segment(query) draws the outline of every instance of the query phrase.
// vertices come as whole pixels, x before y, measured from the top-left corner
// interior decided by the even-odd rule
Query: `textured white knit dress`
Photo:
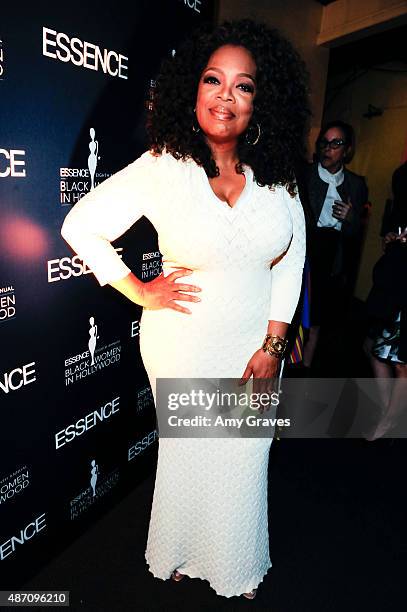
[[[168,152],[156,158],[149,152],[101,184],[77,203],[67,216],[62,231],[63,236],[91,268],[101,285],[123,278],[130,271],[110,244],[144,214],[157,229],[165,276],[178,267],[189,267],[194,273],[177,281],[201,286],[201,303],[178,302],[192,310],[190,316],[170,309],[144,310],[140,325],[141,354],[155,395],[157,377],[240,378],[254,352],[260,348],[267,330],[268,320],[291,322],[299,297],[305,252],[305,226],[301,202],[279,187],[273,190],[256,185],[250,167],[245,167],[246,185],[236,204],[231,208],[214,194],[204,170],[193,161],[176,161]],[[229,597],[256,589],[270,567],[267,508],[267,470],[271,438],[160,438],[157,472],[146,553],[150,570],[157,578],[168,579],[175,568],[188,576],[206,579],[219,595]],[[270,263],[285,252],[271,271]]]

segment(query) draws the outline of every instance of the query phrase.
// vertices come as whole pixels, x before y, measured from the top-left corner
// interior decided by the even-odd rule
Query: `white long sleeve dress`
[[[258,187],[250,167],[244,166],[246,185],[236,204],[231,208],[214,194],[204,170],[193,161],[177,161],[168,152],[156,157],[148,152],[105,181],[79,201],[66,217],[61,234],[90,267],[101,285],[124,278],[130,271],[110,244],[144,214],[157,229],[165,276],[180,266],[190,268],[194,273],[177,281],[201,286],[201,303],[178,302],[192,310],[190,316],[170,309],[143,310],[140,326],[140,350],[156,398],[156,378],[191,377],[240,378],[254,352],[260,348],[267,330],[268,320],[291,322],[299,298],[305,253],[305,227],[303,211],[299,198],[291,198],[284,188]],[[207,580],[219,595],[229,597],[256,589],[270,567],[267,503],[267,472],[271,438],[160,438],[156,479],[146,552],[146,559],[154,576],[166,580],[176,568],[182,574]],[[270,263],[284,253],[277,263],[270,271]]]

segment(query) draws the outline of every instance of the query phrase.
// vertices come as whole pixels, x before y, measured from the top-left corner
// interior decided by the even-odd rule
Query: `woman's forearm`
[[[144,306],[144,292],[145,290],[144,283],[137,278],[131,271],[126,277],[117,281],[113,281],[109,282],[110,285],[130,300],[135,303],[139,305]]]
[[[285,338],[289,325],[289,324],[285,322],[269,320],[267,331],[268,336],[269,335],[277,335],[283,338]]]

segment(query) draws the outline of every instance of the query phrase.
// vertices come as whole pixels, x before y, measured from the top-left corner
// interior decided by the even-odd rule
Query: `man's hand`
[[[341,221],[346,221],[350,222],[352,218],[353,212],[353,206],[349,197],[347,203],[335,199],[332,209],[332,213],[333,217]]]

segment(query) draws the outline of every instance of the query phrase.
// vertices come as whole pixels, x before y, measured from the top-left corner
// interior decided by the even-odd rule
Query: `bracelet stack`
[[[265,338],[262,348],[264,352],[266,352],[270,355],[280,358],[284,355],[288,342],[287,340],[277,335],[272,335],[268,334]]]

